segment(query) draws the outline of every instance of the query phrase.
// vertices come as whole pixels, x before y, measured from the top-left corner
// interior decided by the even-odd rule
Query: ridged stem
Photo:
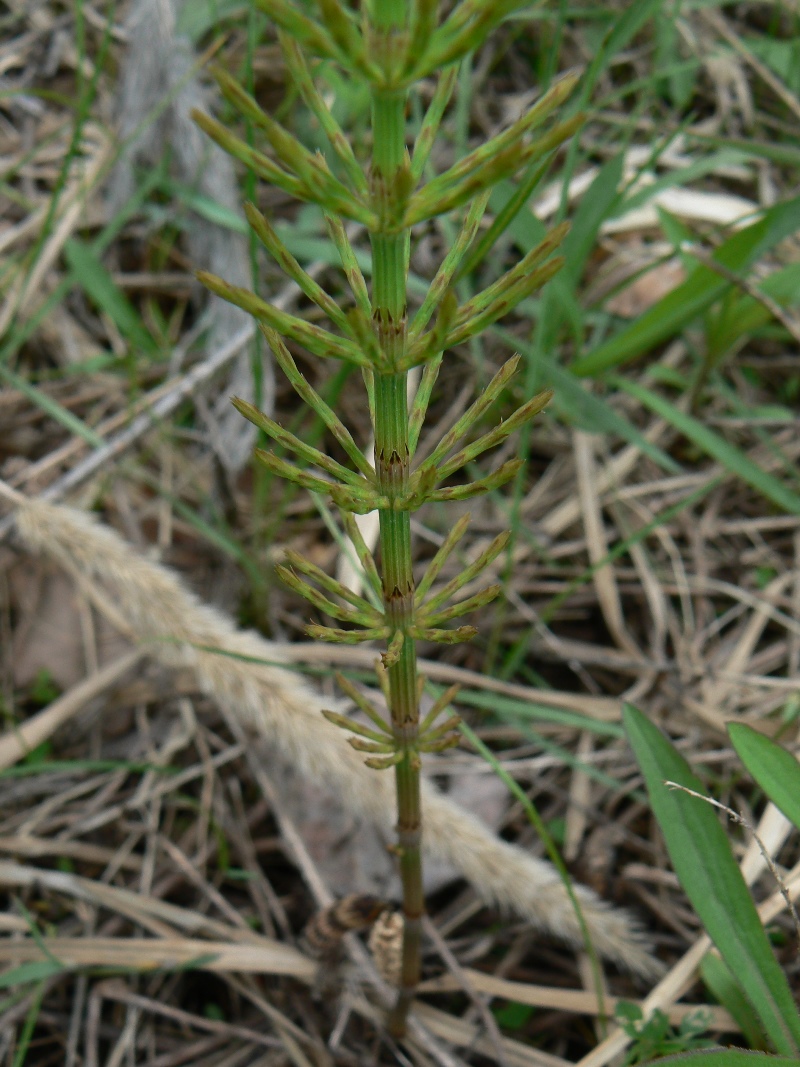
[[[406,1017],[420,974],[421,921],[424,908],[421,861],[421,816],[419,759],[417,747],[419,727],[416,650],[410,631],[413,624],[414,596],[409,511],[380,511],[380,533],[383,598],[392,634],[401,631],[405,637],[398,660],[388,667],[391,720],[396,749],[404,754],[395,768],[398,817],[397,828],[397,846],[403,891],[404,933],[400,992],[389,1022],[390,1031],[397,1036],[404,1034]],[[376,470],[381,493],[390,496],[403,492],[407,486],[409,466],[406,373],[378,376],[375,383],[376,441]]]
[[[398,659],[388,667],[391,718],[395,744],[402,757],[395,767],[398,817],[397,846],[403,890],[404,930],[400,993],[389,1019],[389,1029],[396,1037],[405,1034],[407,1013],[420,976],[421,925],[424,906],[421,860],[421,815],[419,758],[417,747],[419,724],[416,651],[412,635],[414,595],[409,512],[386,509],[379,513],[383,599],[392,634],[399,632],[405,635]],[[406,233],[388,233],[388,223],[371,234],[373,261],[373,317],[381,349],[390,366],[403,356],[406,343]],[[410,463],[406,372],[378,374],[375,379],[375,466],[380,492],[391,500],[407,489]],[[373,205],[380,220],[389,220],[396,178],[405,160],[405,115],[406,93],[375,88],[372,95],[373,150],[371,179]],[[393,42],[406,28],[408,13],[406,0],[374,0],[372,26],[377,53],[390,58],[394,50]]]

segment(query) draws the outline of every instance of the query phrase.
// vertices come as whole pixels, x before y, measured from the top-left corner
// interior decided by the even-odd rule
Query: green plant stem
[[[392,639],[399,631],[404,636],[398,659],[388,666],[391,721],[396,751],[403,754],[396,767],[398,853],[403,890],[404,929],[400,993],[389,1019],[389,1030],[396,1036],[404,1035],[408,1010],[419,980],[421,932],[424,899],[422,883],[420,773],[418,749],[419,714],[415,641],[411,635],[414,618],[414,593],[409,512],[386,509],[379,512],[383,601]],[[373,259],[372,314],[383,356],[389,366],[396,365],[405,353],[407,328],[406,287],[407,231],[389,232],[397,180],[405,161],[405,118],[406,92],[375,88],[372,95],[373,149],[371,181],[373,206],[383,225],[371,235]],[[375,376],[375,466],[380,493],[392,501],[407,489],[410,463],[406,372],[389,372]],[[388,71],[398,36],[405,30],[408,14],[406,0],[376,0],[373,10],[373,30]]]
[[[380,511],[380,532],[383,596],[387,620],[393,635],[399,631],[405,635],[399,657],[388,669],[392,726],[396,750],[403,755],[395,768],[398,815],[398,851],[403,892],[404,932],[400,994],[389,1021],[390,1030],[397,1036],[403,1035],[408,1007],[419,979],[421,923],[424,906],[421,865],[421,812],[418,743],[419,717],[415,642],[410,633],[414,615],[414,589],[412,569],[410,519],[408,511]],[[376,380],[376,468],[381,491],[389,497],[404,490],[408,480],[408,428],[405,373],[378,376]]]

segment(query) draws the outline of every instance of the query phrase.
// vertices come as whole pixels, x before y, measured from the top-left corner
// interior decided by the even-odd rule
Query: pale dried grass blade
[[[478,1052],[493,1059],[492,1042],[488,1038],[480,1036],[480,1027],[474,1024],[441,1011],[427,1004],[415,1002],[413,1006],[413,1015],[435,1035],[459,1047],[465,1047]],[[567,1060],[524,1044],[509,1038],[502,1038],[502,1050],[505,1062],[510,1067],[572,1067]]]
[[[110,978],[97,983],[92,994],[103,999],[117,1002],[139,1008],[144,1012],[160,1015],[186,1027],[235,1036],[254,1044],[274,1048],[277,1039],[250,1028],[197,1015],[173,1007],[156,999],[132,992],[122,980],[117,978]]]
[[[754,836],[750,841],[740,864],[743,875],[749,884],[753,884],[767,867],[767,862],[761,844],[769,856],[776,856],[795,826],[772,802],[769,802],[763,813],[759,822],[758,836],[761,846]]]
[[[584,431],[576,430],[573,436],[575,461],[578,480],[578,493],[581,505],[589,559],[595,569],[592,578],[606,625],[620,647],[639,660],[642,654],[625,626],[620,597],[612,565],[597,566],[608,557],[608,547],[597,488],[597,473],[592,444],[592,436]]]
[[[659,208],[683,219],[735,228],[744,224],[759,212],[761,206],[755,201],[730,193],[672,186],[665,188],[655,188],[649,202],[603,221],[601,231],[604,235],[633,232],[660,227]],[[533,210],[537,217],[543,220],[554,215],[566,198],[570,204],[578,202],[591,187],[599,172],[598,167],[590,167],[570,180],[565,193],[561,183],[553,183],[534,203]],[[623,182],[630,193],[655,184],[657,176],[652,169],[642,170],[643,166],[651,166],[651,149],[634,146],[625,152],[623,167]],[[677,168],[687,166],[691,160],[685,155],[667,150],[660,156],[659,165]]]
[[[576,860],[579,854],[581,845],[589,820],[588,814],[590,809],[591,789],[591,781],[589,775],[579,766],[590,758],[594,747],[593,736],[590,731],[583,730],[580,734],[576,751],[576,766],[572,769],[569,793],[569,804],[566,815],[563,855],[566,862],[570,863]]]
[[[734,646],[721,669],[724,673],[723,677],[709,680],[703,687],[703,697],[706,705],[718,708],[720,717],[724,719],[725,705],[734,690],[739,689],[741,682],[740,675],[745,673],[749,662],[771,617],[771,610],[783,597],[784,591],[795,576],[790,572],[786,572],[772,580],[765,588],[760,591],[761,603],[753,609],[752,615],[742,629]]]
[[[494,997],[530,1006],[593,1016],[597,1015],[600,1010],[596,994],[591,991],[563,989],[557,987],[541,986],[501,978],[465,967],[464,971],[475,991]],[[725,1009],[715,1006],[703,1008],[711,1013],[709,1028],[732,1033],[739,1032],[738,1024]],[[450,973],[425,981],[419,987],[421,993],[446,992],[454,991],[461,988],[458,978]],[[689,1015],[697,1011],[697,1004],[675,1004],[667,1007],[665,1012],[672,1024],[679,1025]],[[626,998],[606,996],[603,1007],[604,1012],[613,1012],[619,1002]]]
[[[55,228],[43,247],[31,273],[12,288],[0,313],[0,335],[4,334],[15,315],[25,315],[30,312],[36,300],[43,296],[45,279],[61,253],[65,244],[78,225],[86,206],[87,197],[112,159],[113,151],[111,143],[94,127],[100,137],[99,143],[93,146],[89,143],[84,144],[84,149],[94,149],[83,165],[81,175],[71,184],[60,205],[61,216]]]
[[[124,149],[108,192],[113,209],[118,209],[136,188],[135,164],[157,166],[168,151],[172,168],[180,180],[210,202],[235,217],[240,214],[240,195],[233,161],[218,146],[209,142],[192,118],[193,108],[205,109],[211,101],[198,76],[203,60],[195,55],[190,42],[178,27],[179,0],[134,0],[127,14],[128,49],[123,61],[117,97],[119,109],[119,130]],[[243,352],[230,364],[225,384],[198,409],[207,425],[212,446],[224,468],[237,474],[249,459],[257,432],[253,425],[240,417],[228,401],[232,393],[254,402],[255,386],[248,352]],[[251,282],[246,236],[205,218],[186,227],[189,260],[243,287]],[[247,322],[247,316],[239,309],[215,296],[209,300],[209,346],[213,349],[226,346]],[[262,407],[271,413],[275,389],[272,362],[262,359]]]
[[[40,943],[33,938],[0,943],[0,963],[17,965],[53,957],[67,969],[82,967],[114,967],[146,972],[161,969],[195,968],[217,973],[238,972],[290,976],[307,982],[312,980],[317,965],[289,946],[275,941],[271,946],[174,938],[143,939],[100,937],[54,937],[45,940],[47,954]]]
[[[702,10],[701,16],[737,53],[773,91],[793,113],[796,119],[800,119],[800,101],[781,79],[774,74],[770,68],[745,47],[728,25],[726,21],[717,11],[709,10]]]
[[[162,936],[171,936],[176,928],[194,936],[212,936],[221,941],[253,944],[268,949],[276,942],[251,930],[232,927],[200,912],[190,910],[142,893],[110,885],[66,872],[52,871],[22,865],[8,861],[0,861],[0,885],[7,887],[26,888],[38,886],[116,913]]]
[[[599,497],[615,486],[622,485],[633,471],[641,457],[641,448],[633,444],[625,447],[601,469],[597,476],[596,491]],[[552,509],[542,518],[541,527],[548,537],[555,539],[566,529],[581,517],[581,504],[577,497],[570,495],[563,503]],[[649,444],[656,444],[663,438],[668,428],[666,422],[658,420],[652,423],[644,435]]]
[[[660,223],[659,209],[681,218],[697,222],[701,221],[735,229],[753,221],[761,209],[758,204],[746,198],[732,194],[680,188],[668,188],[655,193],[649,203],[621,215],[603,224],[602,233],[607,234],[626,232],[658,227]]]
[[[106,865],[114,863],[119,869],[137,871],[141,869],[141,857],[134,855],[119,855],[118,850],[81,841],[72,841],[62,838],[50,839],[20,834],[0,836],[0,853],[7,853],[18,857],[41,858],[46,857],[65,858],[94,865]]]

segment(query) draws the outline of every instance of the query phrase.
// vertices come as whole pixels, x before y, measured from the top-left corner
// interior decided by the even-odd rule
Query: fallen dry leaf
[[[629,285],[609,299],[606,305],[607,311],[624,318],[636,318],[647,310],[684,281],[686,276],[684,268],[679,259],[675,258],[659,264],[639,276]]]

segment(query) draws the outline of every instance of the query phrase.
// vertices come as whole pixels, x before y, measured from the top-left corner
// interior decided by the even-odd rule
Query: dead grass
[[[385,1037],[377,1006],[387,994],[358,941],[321,993],[319,967],[298,948],[298,935],[314,910],[350,890],[393,893],[391,861],[372,822],[281,763],[266,763],[229,706],[211,698],[191,663],[130,646],[124,603],[69,578],[62,565],[34,556],[13,531],[14,494],[95,510],[138,554],[177,569],[201,600],[269,634],[277,663],[312,673],[320,702],[334,701],[333,667],[368,678],[374,652],[311,644],[301,635],[308,609],[272,582],[272,564],[291,546],[333,573],[342,554],[312,504],[251,472],[220,462],[219,381],[251,343],[248,325],[206,346],[202,305],[191,275],[186,228],[199,225],[182,196],[164,184],[137,203],[110,209],[107,184],[118,154],[112,130],[126,32],[119,11],[14,0],[4,6],[0,74],[11,93],[0,101],[0,147],[6,200],[0,227],[0,458],[5,506],[0,551],[0,637],[4,731],[0,746],[0,883],[7,902],[0,920],[0,1059],[10,1065],[238,1065],[485,1062],[603,1067],[625,1048],[626,1037],[604,1031],[584,960],[510,915],[492,912],[453,869],[431,871],[430,915],[447,951],[429,941],[416,1028],[402,1050]],[[724,723],[735,718],[795,745],[800,667],[800,515],[787,514],[623,390],[593,382],[586,390],[639,431],[639,441],[585,431],[566,409],[535,428],[527,445],[531,471],[516,507],[494,498],[477,509],[460,566],[512,520],[516,533],[513,564],[500,569],[506,601],[477,621],[482,638],[424,664],[431,683],[463,685],[462,711],[533,798],[579,878],[613,905],[636,910],[668,972],[653,989],[609,968],[606,1009],[620,996],[664,1009],[675,1023],[706,996],[695,974],[707,943],[672,874],[629,749],[617,728],[623,698],[645,709],[714,785],[718,798],[757,825],[794,896],[797,843],[744,776],[727,741]],[[758,467],[795,487],[800,438],[785,408],[797,378],[796,313],[780,304],[784,332],[744,338],[706,389],[696,324],[626,372],[634,383],[677,382],[678,401]],[[695,98],[699,134],[762,143],[797,113],[797,96],[747,45],[761,18],[759,4],[706,14],[681,23],[702,66]],[[586,304],[633,319],[683,278],[650,199],[638,214],[609,217],[579,291]],[[682,189],[664,189],[659,205],[705,233],[791,194],[796,178],[784,163],[723,158]],[[526,819],[467,745],[431,763],[431,776],[505,837],[539,856]],[[526,41],[508,42],[507,62],[478,64],[471,131],[483,138],[530,87]],[[731,827],[745,872],[779,937],[778,953],[796,987],[795,933],[754,845]],[[431,437],[455,420],[487,377],[481,364],[460,354],[444,370]],[[654,121],[610,103],[586,132],[586,160],[604,163],[607,133],[639,123],[625,173],[637,166]],[[418,517],[420,559],[431,554],[453,516],[431,508]],[[366,414],[350,383],[339,379],[340,405],[366,440]],[[267,44],[255,54],[257,77],[279,99],[274,50]],[[316,433],[279,382],[274,407],[283,421]],[[649,68],[647,35],[620,60],[631,77]],[[590,58],[591,33],[581,24],[567,34],[573,59]],[[233,63],[247,48],[242,24],[232,24],[222,52]],[[416,251],[421,274],[447,236],[433,229]],[[664,164],[666,171],[691,163],[697,142],[683,140]],[[735,1042],[735,1024],[712,1006],[709,1031]],[[798,260],[791,239],[755,275]],[[273,301],[288,306],[297,295],[267,271]],[[577,200],[595,173],[587,164],[569,187]],[[480,356],[492,367],[502,358],[500,341],[489,340]],[[336,274],[312,254],[310,270],[336,287]],[[612,66],[599,87],[609,94],[624,74]],[[536,1008],[528,1014],[487,1014],[509,1003]],[[542,194],[538,214],[549,218],[559,199]],[[674,460],[666,473],[644,442]],[[637,272],[640,282],[613,296]]]

